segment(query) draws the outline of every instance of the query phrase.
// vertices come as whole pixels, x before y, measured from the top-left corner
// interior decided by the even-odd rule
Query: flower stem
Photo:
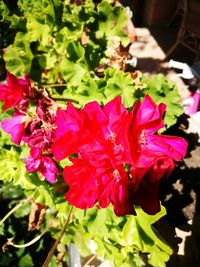
[[[19,208],[25,203],[29,201],[31,201],[29,200],[33,197],[28,197],[30,198],[25,199],[20,202],[9,211],[3,218],[0,222],[0,225],[3,224],[4,221],[10,216]]]
[[[50,98],[51,96],[51,99],[58,101],[65,101],[69,102],[67,101],[73,102],[79,104],[79,101],[71,98],[66,98],[68,97],[64,98],[66,97],[61,97],[53,96],[49,90],[50,89],[45,88],[49,95]]]
[[[89,266],[89,262],[90,264],[96,257],[96,255],[92,255],[89,259],[84,265],[83,267],[88,267]]]
[[[52,96],[50,97],[54,100],[61,101],[68,101],[73,102],[79,104],[79,101],[72,99],[68,98],[56,97]]]
[[[54,243],[51,249],[48,254],[46,259],[43,265],[41,266],[44,267],[48,267],[48,265],[58,245],[65,231],[70,219],[72,213],[73,207],[74,206],[70,206],[70,207],[66,221],[62,228],[62,229],[59,236]]]
[[[18,248],[23,248],[28,247],[32,245],[38,241],[38,240],[49,230],[47,229],[44,231],[39,235],[32,240],[27,243],[19,245],[14,243],[13,241],[14,237],[10,238],[8,238],[6,244],[3,245],[2,250],[5,252],[7,248],[7,246],[12,246]]]
[[[40,84],[44,87],[67,87],[67,84]]]

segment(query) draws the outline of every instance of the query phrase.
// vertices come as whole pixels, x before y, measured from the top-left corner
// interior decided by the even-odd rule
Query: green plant
[[[14,9],[1,0],[0,5],[2,12],[1,22],[16,32],[13,43],[5,48],[4,58],[8,72],[20,77],[27,73],[32,80],[34,91],[41,92],[45,87],[49,97],[58,103],[61,107],[70,99],[78,109],[93,100],[104,105],[117,96],[121,95],[124,106],[131,110],[134,102],[143,98],[145,94],[149,94],[157,104],[164,102],[168,107],[164,119],[166,129],[175,123],[182,110],[181,106],[176,102],[179,98],[177,88],[163,76],[159,75],[152,78],[134,78],[130,73],[110,67],[105,67],[105,59],[109,59],[108,50],[113,44],[113,37],[118,37],[122,46],[126,47],[129,43],[128,35],[124,29],[127,22],[125,10],[121,7],[115,7],[112,1],[100,1],[99,5],[89,0],[84,1],[81,5],[78,1],[43,0],[39,1],[18,0]],[[5,261],[13,265],[13,260],[7,260],[12,256],[19,266],[36,266],[43,263],[50,248],[48,242],[58,238],[62,227],[67,218],[70,207],[64,198],[64,194],[67,189],[60,176],[57,184],[51,184],[46,181],[37,173],[28,173],[22,159],[28,156],[28,145],[15,146],[7,135],[1,130],[0,177],[2,184],[1,196],[2,203],[7,203],[7,209],[22,201],[17,210],[5,220],[1,221],[1,236],[4,242],[4,248],[9,250],[2,255],[0,266],[6,266]],[[61,265],[68,260],[66,244],[75,243],[80,250],[83,257],[89,256],[93,253],[103,261],[108,259],[111,266],[144,266],[148,262],[153,266],[164,266],[172,252],[169,246],[159,238],[153,224],[167,213],[163,206],[161,212],[153,216],[145,214],[140,207],[136,207],[137,217],[129,216],[117,217],[109,207],[105,209],[99,209],[95,208],[87,210],[74,209],[66,230],[57,248],[57,255],[52,257],[51,266]],[[37,207],[34,214],[36,218],[34,231],[26,231],[31,221],[28,217],[32,209],[31,202],[42,205]],[[19,235],[18,230],[15,226],[15,222],[22,224],[27,234],[26,237]],[[60,170],[71,163],[68,158],[60,162]],[[35,114],[35,104],[33,101],[29,109],[30,114]],[[29,243],[30,239],[34,240],[33,248],[24,246],[23,243]],[[38,242],[34,243],[38,234],[46,232]],[[11,111],[7,111],[1,120],[11,116]],[[23,245],[19,250],[9,248],[17,245]],[[5,236],[16,237],[7,243]],[[98,69],[103,66],[103,72],[100,76]],[[169,95],[175,99],[169,102],[167,95]],[[45,215],[40,217],[42,208]]]

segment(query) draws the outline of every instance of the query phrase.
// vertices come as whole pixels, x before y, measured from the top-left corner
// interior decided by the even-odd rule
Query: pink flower
[[[15,107],[25,100],[26,95],[29,95],[32,91],[31,87],[30,82],[27,76],[26,75],[24,79],[20,79],[9,73],[7,75],[7,85],[1,84],[0,85],[0,101],[4,101],[4,106],[3,111],[4,111],[12,107]]]
[[[55,183],[56,181],[56,177],[58,174],[58,170],[55,163],[51,158],[49,155],[42,154],[42,149],[38,148],[31,148],[30,153],[30,157],[24,159],[24,160],[26,163],[27,164],[26,167],[29,172],[40,171],[42,175],[46,178],[47,181],[51,183]]]
[[[52,149],[57,161],[78,152],[79,158],[72,160],[73,165],[65,168],[64,173],[65,180],[70,187],[69,191],[66,195],[67,200],[72,204],[83,209],[91,207],[98,201],[100,206],[105,208],[111,202],[117,215],[124,215],[128,213],[134,213],[133,205],[129,206],[129,201],[128,188],[129,180],[127,175],[123,168],[122,164],[126,162],[126,154],[123,148],[128,145],[128,140],[126,133],[130,126],[131,120],[131,115],[124,107],[121,102],[121,98],[119,97],[109,103],[102,109],[97,102],[92,102],[86,105],[82,111],[77,111],[70,103],[65,111],[59,110],[57,113],[57,127],[55,141]],[[82,186],[80,188],[80,182]]]
[[[84,209],[90,208],[94,206],[97,201],[98,201],[100,207],[105,208],[111,203],[113,204],[115,213],[119,216],[122,216],[128,214],[135,214],[133,206],[129,200],[129,186],[129,179],[122,165],[114,166],[117,168],[113,168],[108,159],[104,160],[100,167],[98,169],[91,164],[89,160],[85,159],[76,158],[71,160],[74,165],[65,167],[64,172],[64,178],[66,182],[69,186],[69,190],[66,194],[66,198],[69,203],[79,208]]]
[[[105,208],[112,202],[116,215],[135,214],[134,205],[140,205],[148,214],[154,214],[159,211],[160,207],[159,200],[159,188],[161,179],[168,176],[174,167],[174,161],[180,160],[186,153],[187,144],[185,140],[179,137],[165,136],[155,134],[163,125],[162,117],[166,108],[164,104],[156,105],[149,96],[146,96],[142,103],[136,102],[132,112],[127,111],[121,102],[121,98],[117,97],[102,108],[97,102],[88,103],[80,112],[71,104],[69,104],[66,111],[61,110],[57,111],[55,141],[52,150],[57,160],[76,154],[77,158],[71,160],[73,165],[65,167],[64,172],[64,179],[69,186],[69,190],[66,195],[68,202],[77,207],[84,209],[92,207],[98,202],[100,207]]]
[[[55,141],[53,145],[52,150],[56,159],[60,160],[75,153],[79,152],[90,155],[107,150],[111,147],[112,153],[120,153],[120,157],[124,157],[124,152],[121,151],[122,148],[129,145],[126,131],[130,126],[131,120],[131,116],[121,103],[121,98],[119,97],[109,103],[102,109],[97,102],[88,103],[81,111],[76,110],[74,106],[70,103],[68,104],[66,112],[58,109],[56,121],[57,128],[55,134]],[[129,150],[128,146],[126,150]]]
[[[165,135],[159,135],[154,133],[162,128],[164,124],[162,120],[166,107],[164,104],[160,104],[157,106],[147,94],[142,102],[143,103],[136,102],[132,112],[133,115],[131,128],[130,129],[131,133],[131,137],[130,142],[132,148],[133,164],[139,167],[146,167],[151,164],[152,158],[158,157],[166,155],[176,161],[178,161],[185,156],[187,147],[187,142],[183,138]]]
[[[4,121],[1,124],[2,129],[6,132],[10,134],[13,142],[17,145],[19,145],[24,135],[25,131],[25,129],[30,120],[30,117],[26,114],[24,112],[16,111],[15,110],[14,117]]]

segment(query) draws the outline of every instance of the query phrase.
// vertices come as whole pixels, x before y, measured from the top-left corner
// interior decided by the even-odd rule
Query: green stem
[[[70,207],[66,221],[62,228],[62,229],[59,236],[54,243],[51,249],[48,254],[46,259],[43,265],[41,266],[44,267],[48,267],[48,265],[58,245],[65,231],[70,219],[72,213],[73,207],[74,206],[70,206]]]
[[[41,86],[46,87],[67,87],[67,84],[41,84]]]
[[[53,100],[62,101],[68,101],[73,102],[79,104],[79,101],[73,99],[67,98],[55,97],[51,96],[51,97]]]
[[[23,200],[20,202],[9,211],[3,218],[0,222],[0,225],[3,224],[4,221],[10,216],[19,208],[25,203],[29,201],[31,201],[29,200],[33,197],[29,197],[28,199]]]
[[[6,251],[7,247],[8,246],[12,246],[18,248],[23,248],[28,247],[32,245],[38,241],[48,230],[47,228],[46,230],[32,240],[27,243],[20,245],[14,243],[13,241],[14,237],[10,238],[8,238],[6,244],[3,245],[2,250],[5,251]]]
[[[46,88],[45,88],[51,98],[52,99],[58,101],[68,101],[73,102],[79,104],[79,101],[74,99],[61,97],[54,97],[52,94],[51,96],[51,92]],[[45,84],[44,86],[46,86]],[[52,86],[53,88],[53,85]]]

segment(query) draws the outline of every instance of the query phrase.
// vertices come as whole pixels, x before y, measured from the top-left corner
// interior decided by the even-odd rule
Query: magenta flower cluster
[[[39,171],[50,183],[55,183],[58,172],[58,169],[55,162],[52,157],[51,152],[51,147],[53,143],[55,128],[55,123],[57,106],[55,102],[50,98],[45,90],[37,90],[32,88],[27,75],[22,79],[16,78],[14,75],[7,73],[7,85],[1,84],[0,87],[0,100],[4,102],[4,106],[3,111],[4,111],[10,108],[14,108],[14,112],[13,117],[3,121],[1,125],[4,131],[10,134],[13,142],[18,146],[22,141],[28,144],[30,148],[30,157],[23,159],[26,163],[26,167],[29,172]],[[35,103],[36,107],[36,112],[32,115],[27,112],[30,103]]]
[[[0,100],[4,101],[4,110],[14,106],[14,117],[2,122],[2,128],[10,134],[14,143],[19,145],[22,140],[30,146],[30,157],[25,159],[27,170],[31,172],[38,171],[50,182],[55,183],[58,170],[55,163],[68,157],[72,165],[64,167],[63,176],[69,188],[66,194],[66,198],[69,203],[81,209],[88,209],[97,204],[104,209],[112,202],[116,215],[121,216],[128,214],[135,214],[134,205],[140,205],[147,214],[155,214],[160,210],[159,195],[159,189],[161,180],[169,175],[175,166],[175,162],[180,160],[186,155],[187,143],[183,138],[166,135],[160,135],[156,132],[164,126],[162,118],[167,107],[163,104],[156,105],[148,95],[140,102],[136,101],[132,111],[128,111],[122,103],[121,97],[116,98],[102,107],[95,101],[87,104],[80,111],[69,102],[65,111],[57,107],[56,103],[48,96],[44,90],[39,92],[31,89],[29,79],[18,79],[9,73],[7,79],[8,85],[0,85]],[[29,102],[33,100],[36,104],[36,114],[29,116],[26,112]]]

